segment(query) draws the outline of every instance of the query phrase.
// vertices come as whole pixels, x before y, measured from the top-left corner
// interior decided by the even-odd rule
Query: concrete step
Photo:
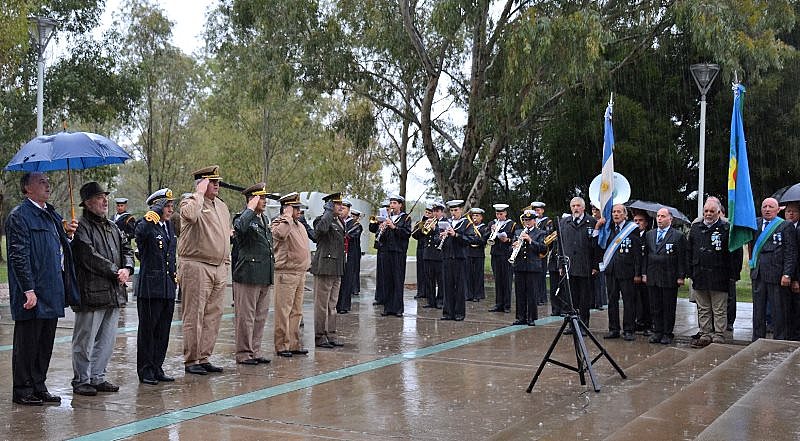
[[[753,387],[716,419],[697,436],[696,440],[749,440],[758,439],[781,440],[797,440],[800,436],[800,349],[797,349],[773,370],[760,382]]]
[[[663,440],[692,439],[703,430],[764,378],[799,347],[800,343],[762,339],[751,344],[700,377],[677,390],[669,397],[629,422],[608,436],[607,440]],[[698,351],[704,352],[718,345],[712,345]],[[675,372],[674,378],[680,378],[680,372]],[[687,378],[692,376],[687,373]]]
[[[622,380],[618,375],[604,377],[601,391],[597,393],[583,389],[577,398],[572,394],[564,400],[539,411],[523,424],[512,426],[494,438],[498,440],[549,439],[597,439],[612,433],[623,424],[635,418],[736,353],[742,347],[723,345],[712,345],[702,352],[674,346],[665,347],[642,361],[624,370],[629,379]],[[607,347],[613,358],[614,347]],[[659,346],[645,345],[648,350]]]

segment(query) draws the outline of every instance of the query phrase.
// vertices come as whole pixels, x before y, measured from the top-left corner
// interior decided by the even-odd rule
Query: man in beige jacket
[[[307,350],[300,346],[299,327],[302,316],[303,295],[306,275],[310,262],[309,239],[304,226],[299,220],[301,204],[298,193],[294,192],[281,197],[281,215],[273,220],[271,226],[274,246],[275,272],[274,291],[275,295],[274,330],[274,344],[277,355],[285,357],[308,354]]]
[[[185,367],[185,372],[198,375],[216,372],[222,372],[222,368],[211,364],[209,358],[213,351],[218,334],[223,308],[223,300],[230,264],[230,240],[232,229],[229,210],[225,203],[218,197],[220,176],[218,166],[209,166],[193,172],[196,184],[195,192],[183,199],[180,204],[181,235],[178,246],[179,266],[178,275],[183,297],[182,313]]]

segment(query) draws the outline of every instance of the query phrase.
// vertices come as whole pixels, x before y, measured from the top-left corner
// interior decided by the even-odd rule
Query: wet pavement
[[[800,381],[800,360],[796,343],[764,341],[745,347],[750,338],[750,304],[740,304],[734,337],[739,344],[713,345],[700,350],[688,348],[688,336],[697,332],[694,304],[679,300],[675,345],[650,344],[640,334],[634,343],[600,338],[607,329],[607,311],[594,311],[589,326],[629,377],[624,381],[604,358],[594,365],[603,389],[598,393],[580,384],[576,373],[549,364],[529,395],[525,391],[563,319],[547,316],[548,306],[541,307],[536,327],[512,326],[513,314],[487,312],[494,301],[468,302],[465,322],[440,321],[441,310],[419,309],[412,290],[406,292],[405,317],[380,317],[381,308],[372,305],[372,292],[354,297],[351,313],[338,316],[339,336],[346,346],[332,350],[313,348],[313,312],[311,291],[305,292],[303,341],[310,355],[285,358],[273,356],[272,311],[266,326],[263,349],[273,363],[254,366],[237,365],[233,358],[233,314],[229,298],[212,362],[225,368],[224,373],[193,377],[183,374],[180,312],[177,308],[165,370],[178,381],[151,386],[139,384],[135,369],[137,316],[134,302],[121,312],[120,331],[107,377],[121,386],[120,392],[88,397],[72,395],[70,342],[73,314],[61,320],[47,384],[51,392],[62,396],[61,406],[27,407],[12,404],[10,368],[13,326],[6,307],[0,307],[0,362],[8,374],[0,378],[0,426],[3,439],[172,439],[208,440],[323,439],[370,440],[381,438],[426,440],[541,439],[796,439],[800,426],[797,386]],[[561,338],[553,358],[572,364],[576,363],[571,339]],[[776,405],[778,395],[790,406]],[[590,353],[597,354],[596,348],[589,342]]]

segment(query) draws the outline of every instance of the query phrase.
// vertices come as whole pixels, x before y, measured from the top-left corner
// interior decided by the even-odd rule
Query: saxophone
[[[495,222],[495,223],[492,228],[492,232],[490,236],[487,241],[488,246],[493,246],[495,243],[497,236],[501,229],[499,222]]]
[[[514,264],[517,257],[521,249],[523,244],[523,240],[519,239],[513,247],[512,253],[510,258],[508,259],[509,263]],[[522,234],[527,234],[529,231],[528,227],[525,227],[520,234],[520,238]]]

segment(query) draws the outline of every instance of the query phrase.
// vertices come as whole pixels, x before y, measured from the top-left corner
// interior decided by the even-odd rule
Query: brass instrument
[[[492,232],[490,236],[487,241],[488,246],[493,246],[495,243],[498,234],[501,229],[500,226],[499,222],[495,222],[495,223],[492,228]]]
[[[521,237],[523,234],[527,234],[529,231],[528,227],[525,227],[520,234],[520,238],[513,247],[512,253],[509,259],[508,258],[509,263],[514,264],[517,257],[521,249],[523,244],[523,239],[522,241]]]
[[[541,258],[545,258],[548,254],[550,250],[549,248],[552,243],[557,239],[557,231],[553,231],[544,238],[544,244],[548,247],[547,251],[540,253],[539,256]]]
[[[437,217],[432,217],[426,221],[422,227],[422,234],[427,235],[431,233],[435,227],[438,221]]]

